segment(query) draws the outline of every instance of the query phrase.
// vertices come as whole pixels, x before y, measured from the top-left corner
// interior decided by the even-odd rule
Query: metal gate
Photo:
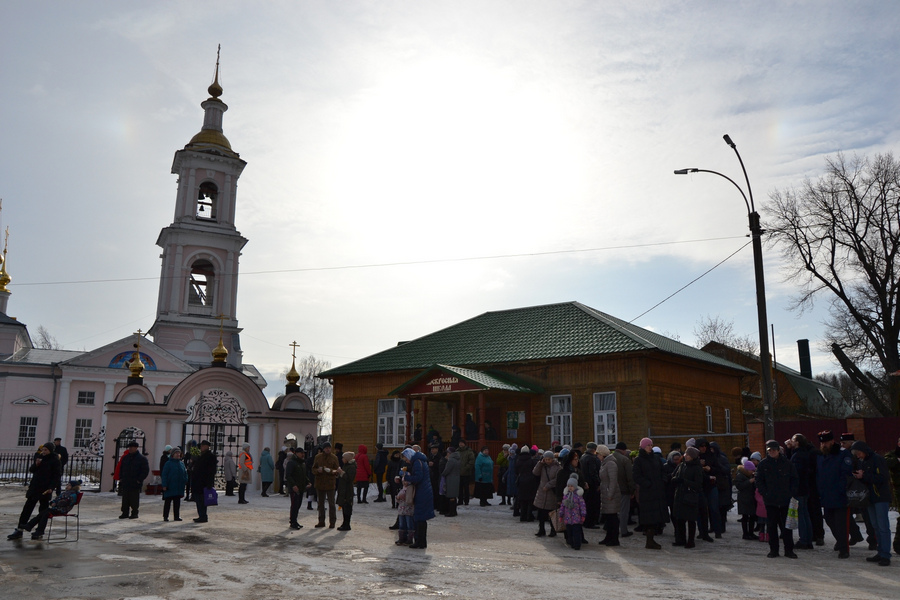
[[[224,390],[214,389],[204,391],[193,405],[188,407],[188,417],[183,426],[182,447],[186,448],[190,439],[199,442],[205,440],[210,442],[212,451],[218,459],[216,482],[216,488],[224,487],[223,463],[225,453],[231,451],[236,460],[242,448],[242,444],[248,439],[249,426],[246,422],[246,409],[233,397]]]

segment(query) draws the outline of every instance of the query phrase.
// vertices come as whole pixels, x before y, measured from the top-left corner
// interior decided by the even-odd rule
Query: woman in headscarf
[[[620,546],[619,538],[620,528],[619,515],[622,503],[622,495],[619,483],[619,466],[614,456],[606,445],[597,445],[597,455],[601,458],[600,477],[600,487],[599,491],[601,507],[606,535],[604,539],[599,542],[600,545],[613,546]]]
[[[647,539],[645,548],[657,550],[661,549],[660,545],[654,541],[654,536],[668,520],[665,490],[665,483],[662,468],[662,463],[653,452],[653,444],[651,438],[643,438],[640,443],[640,451],[634,462],[633,475],[635,483],[638,487],[638,494],[639,520]]]
[[[427,521],[434,518],[433,496],[427,458],[422,452],[417,452],[411,448],[407,448],[401,454],[402,460],[409,464],[404,479],[415,486],[414,511],[413,518],[415,526],[415,543],[408,547],[412,548],[423,549],[427,548]]]
[[[488,500],[493,497],[493,471],[494,463],[490,456],[488,447],[484,445],[475,460],[475,483],[474,496],[480,499],[480,506],[490,506]]]

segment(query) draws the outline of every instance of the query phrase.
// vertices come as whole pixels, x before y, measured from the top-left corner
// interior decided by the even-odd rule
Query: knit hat
[[[559,459],[561,460],[565,458],[570,453],[569,449],[564,447],[559,453]]]
[[[46,442],[43,446],[48,449],[51,454],[54,453],[56,448],[54,443],[50,442]]]
[[[578,487],[578,475],[573,473],[569,478],[566,485],[569,486]]]
[[[555,457],[553,452],[549,450],[543,453],[543,459],[551,458],[555,458]]]
[[[610,455],[611,452],[607,446],[602,444],[597,446],[597,452],[601,457],[605,457]]]
[[[752,472],[756,470],[756,465],[751,460],[747,459],[745,459],[742,464],[743,468],[747,470],[748,471]]]
[[[653,454],[654,453],[661,454],[662,452],[660,447],[656,446],[655,445],[652,449]]]
[[[667,461],[669,462],[673,462],[674,458],[683,456],[682,455],[682,453],[676,450],[672,450],[667,456]]]
[[[621,441],[616,444],[615,449],[618,450],[627,450],[627,444],[623,441]]]
[[[639,446],[641,449],[648,448],[652,448],[653,444],[652,439],[646,437],[641,439]]]
[[[685,451],[684,455],[687,456],[691,457],[691,459],[696,460],[699,456],[699,452],[695,447],[691,446],[689,446]]]
[[[342,457],[344,462],[346,463],[354,459],[354,454],[352,451],[348,451],[343,453]]]
[[[246,450],[246,449],[250,448],[250,444],[248,442],[244,442],[242,445],[242,448]]]
[[[518,453],[519,449],[518,445],[514,442],[509,448],[510,453],[513,454]]]
[[[164,448],[164,452],[171,452],[173,448],[171,445],[166,445]]]
[[[172,448],[170,454],[181,453],[182,453],[182,451],[180,447],[176,446]]]
[[[586,446],[587,449],[590,450],[596,450],[598,446],[595,442],[588,442]]]
[[[690,438],[685,442],[685,446],[689,448],[692,447],[696,447],[696,441],[694,438]]]
[[[526,445],[525,445],[521,448],[520,453],[521,454],[528,454],[531,452],[531,448],[530,448]]]
[[[757,452],[753,452],[749,457],[751,461],[754,460],[760,461],[762,458],[761,453]]]
[[[538,451],[538,446],[535,444],[534,443],[531,447],[531,451],[532,450],[536,452]]]
[[[138,447],[141,445],[135,440],[131,440],[127,445],[128,448],[134,447]],[[52,443],[45,444],[50,450],[51,448],[51,452],[53,451],[54,447]]]

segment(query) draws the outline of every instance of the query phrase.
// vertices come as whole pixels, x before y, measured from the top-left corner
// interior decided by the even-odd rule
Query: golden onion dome
[[[290,371],[286,374],[286,379],[289,385],[296,385],[300,379],[300,375],[297,371],[295,367],[294,359],[292,359],[292,365]]]
[[[199,145],[215,145],[223,147],[232,152],[232,149],[229,141],[222,132],[211,129],[203,129],[191,139],[188,146]]]
[[[212,354],[214,363],[225,363],[228,353],[227,349],[224,346],[223,341],[221,335],[217,347],[213,349]]]

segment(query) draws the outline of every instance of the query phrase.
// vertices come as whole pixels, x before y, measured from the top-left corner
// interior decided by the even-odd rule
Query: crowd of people
[[[417,444],[389,451],[379,443],[371,460],[366,445],[345,453],[341,444],[323,443],[308,457],[305,448],[282,447],[275,459],[265,447],[257,465],[263,497],[274,484],[273,493],[290,496],[289,528],[299,530],[298,514],[306,497],[308,511],[316,503],[319,517],[315,527],[350,531],[354,504],[367,504],[371,482],[379,493],[373,502],[390,502],[398,517],[390,529],[398,530],[397,545],[426,549],[428,521],[439,514],[452,519],[475,497],[481,506],[490,506],[495,494],[520,522],[537,522],[536,537],[556,537],[560,532],[573,549],[581,549],[587,531],[602,528],[605,534],[598,544],[613,547],[638,530],[646,537],[645,549],[660,550],[659,537],[670,523],[674,531],[673,547],[695,548],[697,540],[711,543],[725,534],[729,514],[735,503],[744,540],[768,543],[768,557],[798,558],[797,551],[824,545],[825,525],[836,540],[833,548],[839,559],[850,558],[850,547],[864,541],[876,553],[865,560],[889,567],[892,547],[888,510],[900,495],[900,445],[881,456],[851,434],[818,433],[818,448],[800,433],[782,443],[769,439],[763,453],[735,447],[728,458],[716,442],[698,438],[672,444],[666,457],[650,438],[642,439],[633,453],[624,441],[611,448],[597,443],[567,445],[553,444],[546,450],[527,445],[505,444],[495,459],[486,445],[476,454],[463,437],[445,446],[432,427],[427,456]],[[181,499],[195,501],[198,523],[208,522],[208,506],[218,503],[214,484],[219,462],[207,440],[189,442],[186,452],[167,445],[159,462],[164,521],[181,521]],[[16,540],[37,526],[31,538],[41,539],[49,514],[65,514],[73,506],[81,481],[73,480],[60,491],[61,462],[53,442],[46,443],[36,453],[26,500],[15,531],[7,538]],[[120,519],[138,519],[142,487],[150,465],[133,440],[115,468],[122,500]],[[236,460],[226,451],[223,464],[227,497],[238,491],[239,503],[244,505],[255,465],[246,442]],[[893,540],[893,551],[900,554],[900,531]],[[342,513],[342,524],[337,527],[337,510]],[[857,522],[857,514],[864,525],[865,537]]]

